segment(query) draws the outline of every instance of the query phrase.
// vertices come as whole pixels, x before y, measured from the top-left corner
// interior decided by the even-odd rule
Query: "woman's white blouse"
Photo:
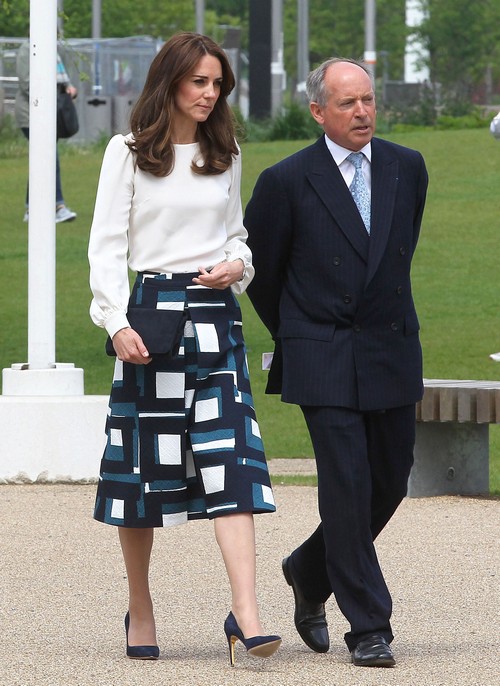
[[[191,162],[199,153],[199,144],[175,145],[175,162],[173,171],[167,177],[157,177],[142,171],[134,165],[134,155],[125,143],[129,138],[117,134],[110,140],[104,155],[99,181],[89,244],[90,282],[93,298],[90,308],[90,315],[95,324],[105,328],[111,337],[120,329],[129,326],[126,313],[130,291],[127,270],[168,273],[197,272],[200,266],[209,268],[222,261],[243,260],[246,272],[243,279],[231,287],[236,294],[243,293],[253,277],[254,270],[251,264],[251,252],[246,244],[247,232],[243,224],[240,190],[241,176],[241,153],[235,157],[230,168],[221,175],[196,175],[191,168]]]

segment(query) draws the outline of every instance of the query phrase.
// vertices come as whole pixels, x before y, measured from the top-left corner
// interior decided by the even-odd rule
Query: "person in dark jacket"
[[[411,292],[410,269],[420,230],[428,182],[424,160],[418,152],[375,137],[376,103],[370,73],[361,62],[337,58],[328,60],[309,75],[307,89],[311,114],[325,132],[316,142],[261,173],[244,216],[256,274],[247,291],[254,307],[276,343],[267,392],[280,393],[283,401],[300,405],[312,440],[317,465],[320,524],[315,532],[283,561],[283,572],[295,595],[295,624],[306,645],[320,653],[330,649],[324,603],[333,594],[351,629],[344,636],[353,664],[361,666],[392,666],[391,598],[378,562],[374,542],[406,494],[415,440],[415,404],[423,395],[422,360],[418,321]]]

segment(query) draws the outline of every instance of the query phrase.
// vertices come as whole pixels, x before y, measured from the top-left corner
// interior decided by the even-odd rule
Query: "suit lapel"
[[[372,214],[368,266],[366,286],[373,277],[379,265],[385,250],[391,228],[398,183],[398,176],[399,166],[397,158],[387,154],[385,147],[380,139],[372,139],[371,181],[371,202]]]
[[[383,140],[372,139],[371,186],[371,236],[367,235],[365,227],[351,195],[337,166],[333,160],[322,136],[313,147],[313,163],[306,176],[311,185],[331,214],[351,245],[368,264],[366,286],[373,277],[385,251],[391,228],[398,183],[399,164],[397,158],[387,153]]]
[[[362,258],[367,262],[368,258],[370,241],[358,210],[341,174],[328,149],[322,136],[313,147],[313,163],[310,170],[306,172],[306,176],[311,185],[331,214],[349,242]]]

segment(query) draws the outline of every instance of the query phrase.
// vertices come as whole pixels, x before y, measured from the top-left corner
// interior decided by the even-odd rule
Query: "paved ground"
[[[157,533],[152,573],[161,659],[157,662],[131,661],[124,656],[123,616],[126,610],[126,582],[115,530],[91,520],[95,485],[0,485],[0,686],[9,686],[295,686],[499,686],[499,546],[500,502],[496,500],[449,497],[405,500],[376,546],[393,597],[396,669],[353,668],[341,636],[347,628],[333,601],[327,605],[332,647],[327,655],[314,654],[301,642],[293,627],[291,591],[281,576],[280,561],[317,523],[315,488],[278,485],[275,489],[278,513],[257,517],[259,594],[263,620],[269,632],[280,632],[284,640],[280,652],[266,661],[250,657],[238,642],[235,668],[230,668],[222,625],[230,605],[227,582],[209,522],[196,523]],[[287,473],[287,465],[272,460],[273,473]],[[303,471],[310,470],[311,461],[304,463]]]

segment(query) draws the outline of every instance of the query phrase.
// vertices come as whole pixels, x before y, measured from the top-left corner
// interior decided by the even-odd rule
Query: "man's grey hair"
[[[348,58],[334,57],[325,61],[309,74],[306,83],[306,92],[309,103],[315,102],[322,107],[326,106],[330,94],[328,92],[325,85],[325,76],[328,69],[331,65],[338,63],[349,63],[358,66],[365,71],[373,85],[373,76],[366,64],[361,61]]]

